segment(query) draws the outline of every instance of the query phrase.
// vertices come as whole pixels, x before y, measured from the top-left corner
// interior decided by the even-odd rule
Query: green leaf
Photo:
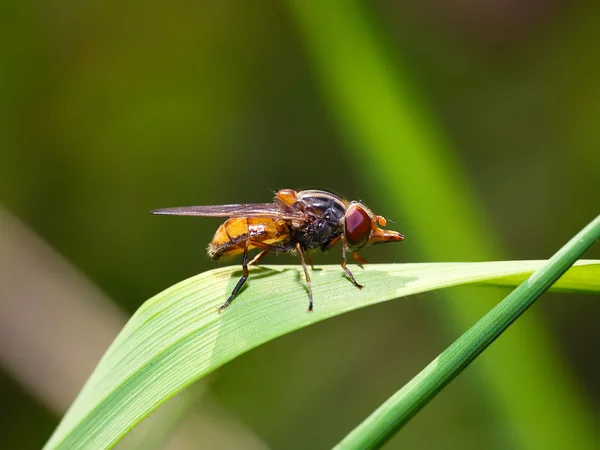
[[[307,314],[308,297],[302,272],[295,266],[270,266],[251,268],[249,281],[229,308],[217,315],[216,309],[230,293],[241,274],[240,267],[226,267],[205,272],[175,285],[145,302],[133,316],[111,346],[44,448],[108,448],[114,444],[161,403],[193,382],[239,355],[269,340],[319,321],[365,306],[421,292],[467,283],[513,286],[542,265],[545,261],[509,261],[505,262],[398,264],[367,265],[363,267],[351,266],[356,279],[366,287],[362,290],[355,289],[339,266],[325,266],[311,271],[316,311]],[[600,260],[582,260],[569,270],[556,285],[557,289],[600,293]]]

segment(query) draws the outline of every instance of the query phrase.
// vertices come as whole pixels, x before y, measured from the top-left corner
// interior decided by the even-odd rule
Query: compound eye
[[[346,239],[349,247],[354,248],[359,248],[368,240],[371,230],[371,219],[368,213],[364,209],[357,205],[351,205],[346,212],[345,217],[345,225]]]

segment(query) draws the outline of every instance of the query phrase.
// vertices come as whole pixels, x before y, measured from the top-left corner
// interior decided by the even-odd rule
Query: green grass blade
[[[582,230],[555,254],[552,258],[543,264],[527,279],[435,359],[413,379],[391,397],[335,447],[346,450],[379,448],[388,440],[421,409],[495,340],[520,316],[530,307],[541,294],[551,287],[572,264],[600,238],[600,216]],[[599,280],[591,280],[595,285]]]
[[[307,314],[307,294],[301,269],[295,266],[269,266],[252,268],[248,284],[231,306],[220,315],[215,312],[236,283],[241,273],[239,267],[226,267],[203,273],[175,285],[144,303],[133,316],[108,350],[55,432],[46,445],[46,449],[109,448],[160,404],[191,383],[244,352],[284,334],[342,313],[395,298],[435,289],[467,283],[486,283],[507,285],[516,277],[531,273],[542,265],[544,261],[508,261],[504,262],[366,265],[362,268],[352,266],[355,276],[366,287],[359,291],[349,281],[339,266],[326,266],[312,271],[315,311]],[[600,292],[600,260],[580,261],[564,275],[563,282],[571,289],[586,292]]]

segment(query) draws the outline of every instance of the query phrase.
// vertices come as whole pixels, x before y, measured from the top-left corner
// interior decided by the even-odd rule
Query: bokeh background
[[[598,213],[600,185],[600,35],[598,2],[539,0],[420,2],[393,1],[191,2],[40,2],[5,0],[0,7],[0,363],[0,433],[4,448],[32,449],[41,447],[124,321],[144,300],[180,280],[220,265],[209,261],[204,250],[219,220],[150,216],[149,209],[170,206],[268,201],[278,188],[327,188],[365,202],[407,236],[402,244],[367,249],[362,256],[373,262],[432,261],[547,258]],[[177,415],[160,437],[122,441],[121,448],[330,448],[507,292],[499,289],[460,288],[373,306],[296,332],[249,352],[210,375]],[[389,443],[389,448],[594,448],[599,422],[598,297],[548,294]],[[314,257],[316,264],[339,263],[338,250]],[[280,255],[267,262],[297,264],[293,258]],[[585,256],[600,258],[598,247]]]

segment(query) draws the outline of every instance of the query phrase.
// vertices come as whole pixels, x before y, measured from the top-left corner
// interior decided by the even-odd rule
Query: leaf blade
[[[244,352],[286,333],[361,307],[424,291],[468,283],[506,285],[532,273],[544,261],[508,261],[504,262],[468,263],[383,264],[353,269],[358,280],[367,286],[361,292],[353,286],[338,266],[327,266],[312,272],[315,312],[306,314],[307,294],[300,269],[293,266],[268,266],[251,269],[249,285],[223,314],[217,314],[216,309],[228,295],[240,275],[238,267],[227,267],[208,271],[174,285],[144,303],[133,316],[111,346],[44,448],[110,447],[160,404],[193,382]],[[564,275],[562,283],[573,290],[580,286],[583,292],[600,292],[600,261],[589,260],[579,262]]]

